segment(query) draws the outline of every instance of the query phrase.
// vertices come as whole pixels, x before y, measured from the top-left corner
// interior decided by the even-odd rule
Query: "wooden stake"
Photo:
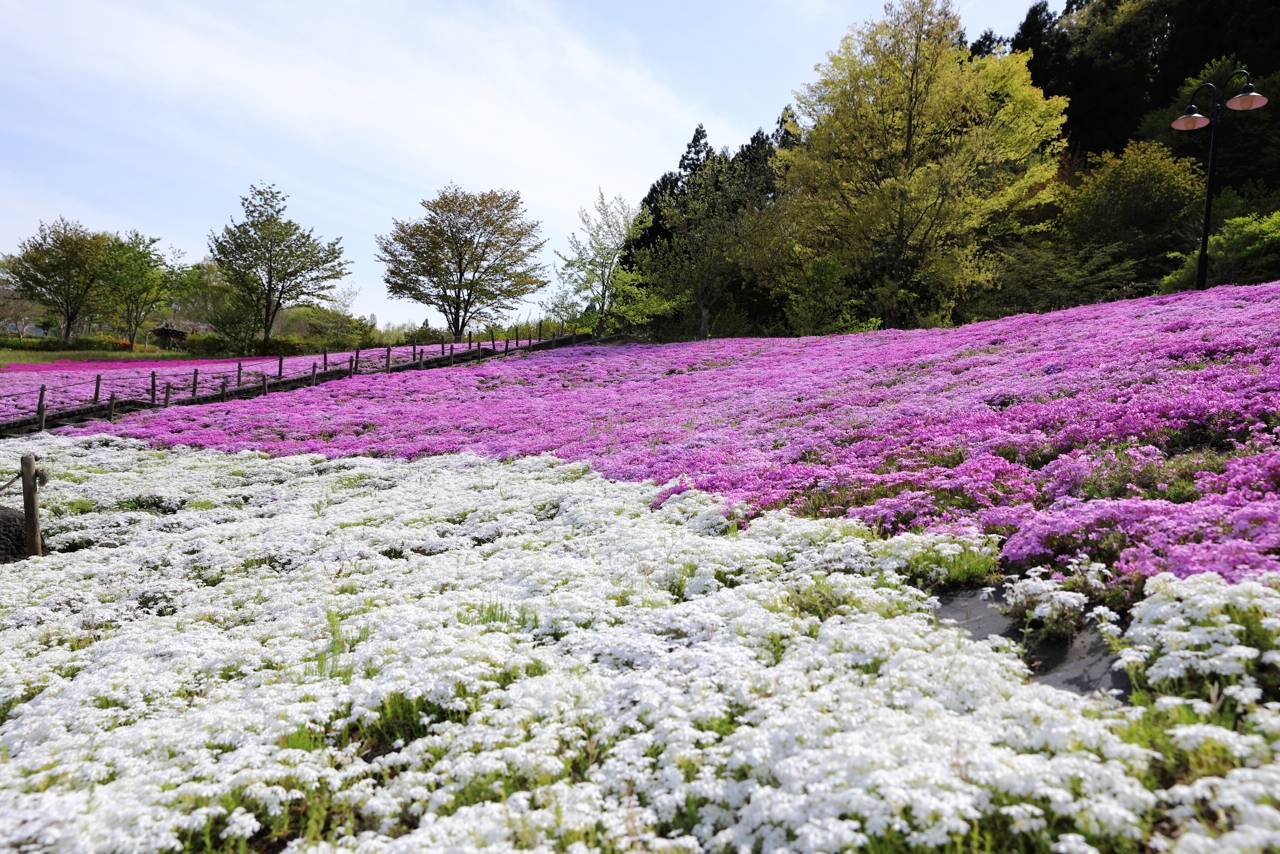
[[[285,356],[281,355],[278,358],[278,364],[277,377],[282,379],[283,375],[284,357]]]
[[[20,472],[23,496],[24,522],[24,545],[27,556],[42,556],[42,548],[37,491],[37,475],[34,455],[28,454],[20,458]]]
[[[108,420],[113,422],[115,417],[117,399],[114,393],[110,395],[108,405]]]
[[[46,387],[43,383],[39,388],[37,408],[36,411],[39,429],[42,433],[45,429],[46,415],[46,406],[45,402],[46,392]]]
[[[454,361],[454,345],[450,343],[449,350],[449,365],[453,367]]]
[[[329,369],[327,347],[322,350],[323,365],[323,369],[326,373]]]
[[[227,377],[223,375],[221,386],[221,398],[222,402],[226,402],[228,397],[228,389],[229,381]]]
[[[150,402],[152,406],[155,406],[157,399],[157,376],[155,371],[152,371],[150,375]]]
[[[353,357],[349,357],[348,372],[348,377],[354,377],[355,373],[355,361]]]
[[[317,383],[317,363],[313,361],[311,368],[311,385],[314,387]]]
[[[191,392],[191,397],[194,398],[198,395],[198,386],[199,368],[193,369],[193,374]]]
[[[170,404],[170,401],[172,389],[172,385],[170,382],[166,382],[164,392],[163,406],[167,408]]]
[[[262,375],[262,395],[266,396],[269,392],[268,382],[268,378],[265,372]]]
[[[496,333],[492,326],[490,329],[491,349],[496,352]]]
[[[391,347],[387,345],[385,352],[385,371],[390,374],[391,362]]]
[[[243,363],[239,361],[237,362],[236,385],[238,389],[242,385],[242,381]]]
[[[101,384],[102,380],[101,374],[97,374],[95,377],[95,384],[93,402],[95,405],[99,403],[100,399]]]

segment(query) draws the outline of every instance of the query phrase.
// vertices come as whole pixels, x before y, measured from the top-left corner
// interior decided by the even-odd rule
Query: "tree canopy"
[[[349,262],[344,260],[340,237],[324,243],[312,231],[285,217],[287,195],[270,185],[251,185],[248,195],[241,198],[243,219],[209,235],[209,254],[233,296],[227,308],[255,317],[263,345],[269,343],[275,321],[282,308],[293,305],[323,303],[331,296],[336,281],[347,275]]]
[[[433,198],[420,203],[426,214],[415,220],[393,220],[392,232],[377,237],[378,258],[386,267],[384,278],[390,296],[420,302],[440,311],[450,332],[458,339],[471,327],[493,321],[547,283],[544,266],[537,257],[545,244],[538,221],[528,218],[518,191],[492,190],[472,194],[450,183]]]

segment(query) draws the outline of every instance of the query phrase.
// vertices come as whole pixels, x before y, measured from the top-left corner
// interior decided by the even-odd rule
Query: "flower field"
[[[149,400],[154,373],[158,399],[163,398],[165,385],[171,385],[174,399],[219,393],[225,381],[233,389],[239,378],[244,385],[257,385],[265,378],[275,379],[281,371],[285,377],[297,377],[310,371],[313,365],[323,366],[322,354],[310,354],[282,359],[257,357],[238,359],[130,360],[86,362],[12,363],[0,367],[0,422],[32,416],[35,412],[41,386],[45,387],[46,408],[51,411],[72,409],[94,403],[95,387],[102,402],[114,395],[120,400]],[[409,363],[419,351],[428,359],[439,355],[439,349],[429,346],[402,346],[390,348],[392,364]],[[362,371],[376,370],[384,364],[387,349],[377,348],[359,353]],[[329,353],[329,368],[345,367],[356,355],[355,351]],[[488,342],[462,343],[453,345],[455,351],[466,351],[472,346],[478,348]]]
[[[111,431],[161,445],[186,444],[226,450],[259,449],[278,454],[418,456],[466,451],[497,458],[547,453],[587,463],[610,478],[683,483],[758,507],[788,506],[810,515],[851,515],[890,533],[914,527],[998,533],[1009,565],[1063,564],[1082,552],[1125,573],[1186,575],[1210,569],[1232,579],[1280,569],[1275,552],[1280,542],[1280,454],[1275,433],[1280,396],[1280,283],[1074,308],[1046,316],[1023,316],[958,328],[807,339],[717,340],[692,344],[577,348],[462,368],[359,378],[292,393],[284,412],[276,398],[142,414],[115,425]]]
[[[151,411],[104,423],[4,441],[8,458],[35,452],[42,468],[46,556],[0,567],[0,851],[843,851],[1262,852],[1280,849],[1280,571],[1277,521],[1280,283],[1094,306],[957,328],[813,339],[576,347],[445,369],[363,376],[243,401]],[[1108,639],[1133,692],[1080,696],[1043,683],[1026,664],[1036,643],[1087,628]],[[979,638],[939,615],[944,592],[991,585],[1023,635]]]
[[[45,437],[10,442],[10,451],[35,451],[47,465],[50,556],[0,572],[0,850],[302,850],[728,850],[902,850],[946,845],[962,850],[1263,850],[1280,842],[1280,708],[1275,701],[1280,599],[1274,576],[1230,585],[1215,575],[1155,576],[1119,641],[1142,689],[1131,707],[1031,683],[1010,641],[974,639],[932,617],[932,601],[913,584],[920,570],[991,556],[984,541],[943,534],[876,539],[858,519],[808,519],[768,510],[742,531],[723,515],[723,499],[688,489],[652,510],[659,486],[609,481],[585,466],[538,455],[504,463],[465,454],[403,460],[152,450],[130,439]]]

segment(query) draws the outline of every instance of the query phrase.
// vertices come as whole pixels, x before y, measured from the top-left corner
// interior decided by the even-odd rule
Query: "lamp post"
[[[1228,79],[1224,88],[1228,88],[1237,77],[1243,76],[1244,84],[1238,93],[1223,101],[1217,87],[1208,82],[1201,83],[1193,92],[1183,114],[1170,124],[1174,130],[1188,132],[1209,126],[1210,134],[1207,167],[1205,205],[1200,250],[1198,259],[1195,288],[1205,289],[1207,281],[1207,248],[1210,225],[1215,156],[1216,127],[1224,114],[1224,109],[1247,111],[1259,109],[1268,103],[1268,98],[1256,90],[1247,71],[1235,70]],[[1195,103],[1197,97],[1204,89],[1210,93],[1212,104],[1209,116],[1202,115]]]

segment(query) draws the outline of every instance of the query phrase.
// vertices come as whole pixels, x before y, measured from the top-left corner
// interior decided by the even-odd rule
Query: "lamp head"
[[[1183,115],[1174,120],[1171,124],[1172,128],[1179,131],[1193,131],[1207,126],[1211,123],[1208,118],[1198,112],[1198,108],[1193,104],[1188,104]]]
[[[1252,83],[1246,83],[1239,93],[1226,101],[1226,106],[1231,109],[1241,111],[1256,110],[1268,104],[1268,98],[1256,90]]]

